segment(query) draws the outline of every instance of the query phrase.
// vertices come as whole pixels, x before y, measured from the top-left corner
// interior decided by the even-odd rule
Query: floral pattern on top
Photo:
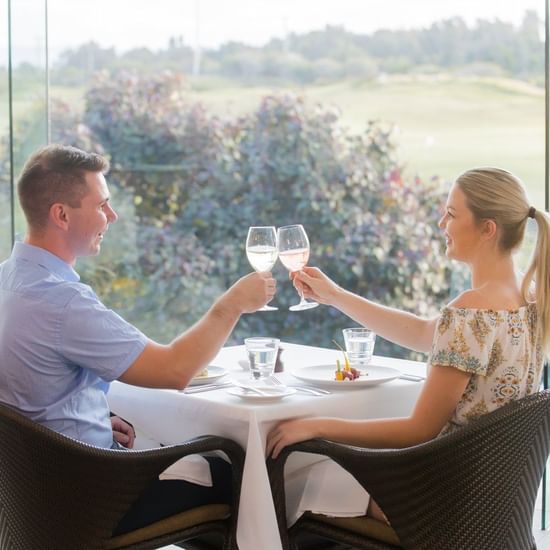
[[[543,373],[543,350],[536,331],[537,313],[535,304],[529,304],[514,310],[497,310],[446,307],[442,309],[437,325],[428,362],[429,366],[451,366],[472,375],[452,417],[441,433],[446,433],[466,424],[475,418],[499,408],[507,403],[538,391]]]

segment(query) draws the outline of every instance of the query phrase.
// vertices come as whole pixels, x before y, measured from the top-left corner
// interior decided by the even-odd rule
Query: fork
[[[329,391],[317,388],[311,388],[303,386],[291,386],[296,389],[308,394],[316,396],[327,395],[331,393]],[[274,385],[283,386],[287,385],[282,382],[275,376],[272,376],[268,379],[273,382]]]

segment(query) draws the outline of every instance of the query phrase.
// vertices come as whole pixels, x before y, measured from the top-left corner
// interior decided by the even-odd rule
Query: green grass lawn
[[[544,200],[544,90],[515,80],[497,79],[462,78],[441,75],[429,77],[396,77],[377,82],[340,82],[335,84],[306,87],[291,90],[323,104],[336,106],[341,110],[343,124],[353,132],[361,132],[370,119],[396,124],[400,156],[408,174],[417,174],[425,178],[438,175],[450,180],[463,170],[479,165],[494,165],[511,170],[525,182],[535,203],[542,207]],[[234,115],[255,109],[263,95],[280,91],[271,88],[236,86],[230,83],[217,82],[210,87],[203,85],[200,91],[192,93],[193,97],[203,102],[219,114]]]

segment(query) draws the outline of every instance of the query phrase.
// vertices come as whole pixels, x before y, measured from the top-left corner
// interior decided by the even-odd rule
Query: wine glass
[[[308,237],[302,225],[291,225],[280,227],[277,232],[278,240],[279,258],[283,265],[292,273],[299,271],[306,265],[309,258],[310,248]],[[299,311],[313,308],[318,306],[319,304],[315,302],[309,302],[305,300],[302,293],[299,293],[301,299],[299,303],[290,307],[290,311]]]
[[[271,270],[277,259],[278,254],[276,230],[274,226],[254,226],[249,228],[246,243],[246,252],[249,263],[256,272],[267,272]],[[277,310],[279,308],[267,305],[265,305],[257,311],[270,311]]]

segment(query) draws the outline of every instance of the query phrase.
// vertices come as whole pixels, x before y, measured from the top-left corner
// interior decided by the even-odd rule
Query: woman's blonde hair
[[[456,179],[457,184],[466,196],[467,203],[476,220],[493,219],[499,228],[499,238],[498,245],[503,252],[512,251],[521,245],[529,217],[534,218],[538,228],[536,245],[528,268],[523,278],[521,291],[526,302],[533,301],[532,282],[536,283],[534,295],[537,309],[539,330],[543,349],[546,356],[550,358],[550,220],[547,214],[532,207],[528,199],[522,182],[510,172],[496,168],[476,168],[465,172]]]

